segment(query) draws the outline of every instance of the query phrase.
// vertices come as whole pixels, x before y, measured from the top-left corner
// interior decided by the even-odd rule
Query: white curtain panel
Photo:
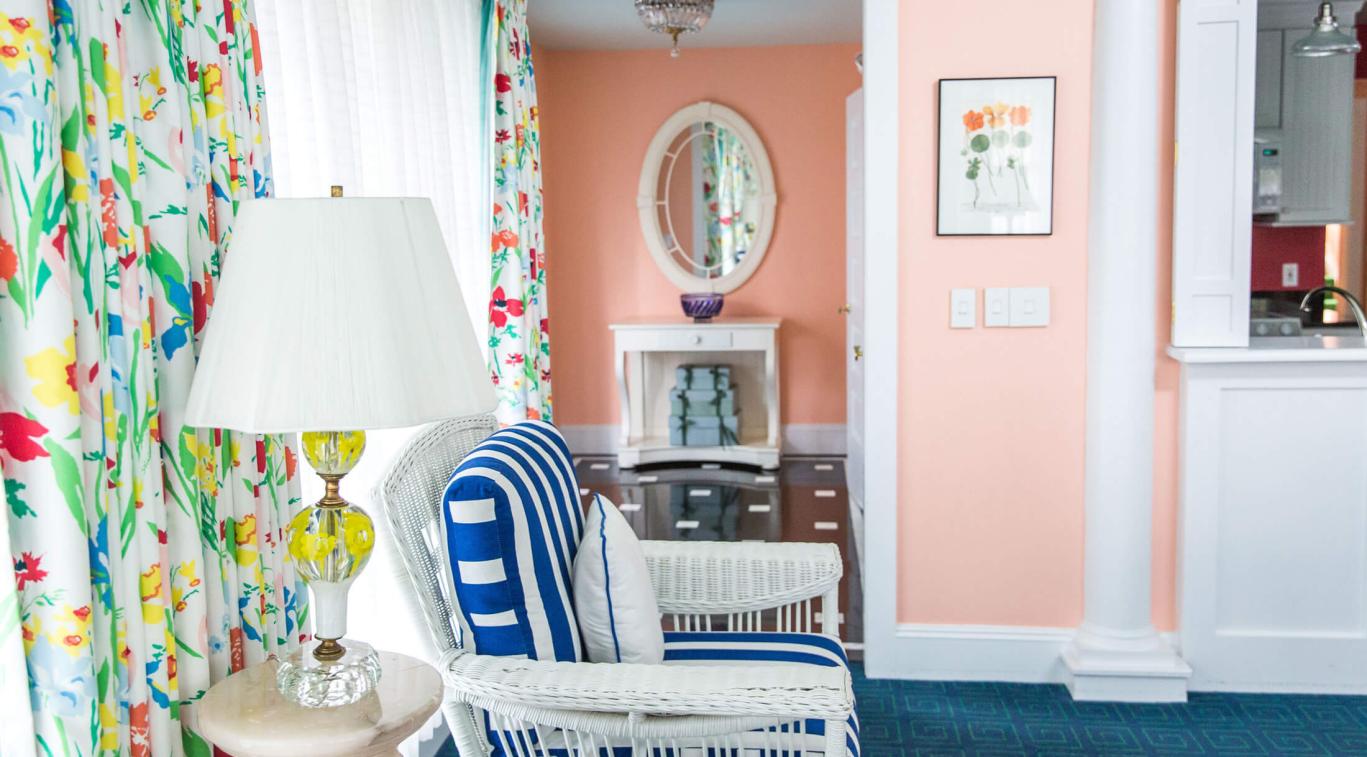
[[[480,347],[486,352],[490,285],[490,197],[481,81],[482,7],[481,0],[255,0],[261,42],[276,195],[282,197],[325,197],[332,185],[342,185],[347,196],[428,196],[434,204]],[[430,657],[430,645],[424,623],[410,614],[402,568],[394,553],[391,534],[370,493],[400,447],[417,429],[367,432],[367,449],[359,466],[343,480],[343,495],[372,514],[382,544],[350,591],[348,636],[366,641],[379,648]],[[430,743],[441,721],[439,712],[401,751],[406,755],[418,755],[420,740]],[[322,482],[307,469],[301,480],[305,502],[322,497]]]
[[[489,189],[481,75],[481,0],[257,0],[256,9],[261,42],[276,195],[282,197],[327,196],[331,185],[342,185],[348,196],[429,196],[435,205],[479,342],[486,351],[490,270]]]

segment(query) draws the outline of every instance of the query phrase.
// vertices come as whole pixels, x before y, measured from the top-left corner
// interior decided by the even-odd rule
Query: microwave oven
[[[1254,139],[1253,186],[1253,211],[1254,216],[1277,215],[1282,211],[1282,143],[1280,130],[1256,130]]]

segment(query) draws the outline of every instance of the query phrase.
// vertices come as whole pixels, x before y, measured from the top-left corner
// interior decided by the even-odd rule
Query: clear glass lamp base
[[[324,662],[315,658],[313,652],[321,642],[314,639],[280,660],[276,675],[277,688],[286,699],[299,705],[312,708],[331,707],[355,703],[375,689],[381,676],[381,669],[377,655],[370,645],[350,639],[341,639],[346,651],[339,659]]]

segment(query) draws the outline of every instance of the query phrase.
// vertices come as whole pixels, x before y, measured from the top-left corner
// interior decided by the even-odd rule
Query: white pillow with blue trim
[[[664,638],[658,606],[641,545],[632,528],[611,501],[596,493],[585,517],[584,533],[573,569],[573,593],[580,634],[589,660],[593,662],[660,664],[664,656]]]

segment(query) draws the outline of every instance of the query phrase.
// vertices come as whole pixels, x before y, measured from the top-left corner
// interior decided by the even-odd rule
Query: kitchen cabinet
[[[1367,482],[1360,460],[1367,443],[1367,352],[1360,337],[1253,339],[1250,348],[1168,349],[1181,366],[1179,447],[1178,594],[1182,656],[1192,667],[1190,690],[1278,691],[1367,694]]]
[[[1305,28],[1285,29],[1260,29],[1257,36],[1255,103],[1255,125],[1261,137],[1269,136],[1281,142],[1282,189],[1281,212],[1267,221],[1273,225],[1312,226],[1351,222],[1352,116],[1355,60],[1351,55],[1322,58],[1296,58],[1291,55],[1292,46],[1309,31]]]

